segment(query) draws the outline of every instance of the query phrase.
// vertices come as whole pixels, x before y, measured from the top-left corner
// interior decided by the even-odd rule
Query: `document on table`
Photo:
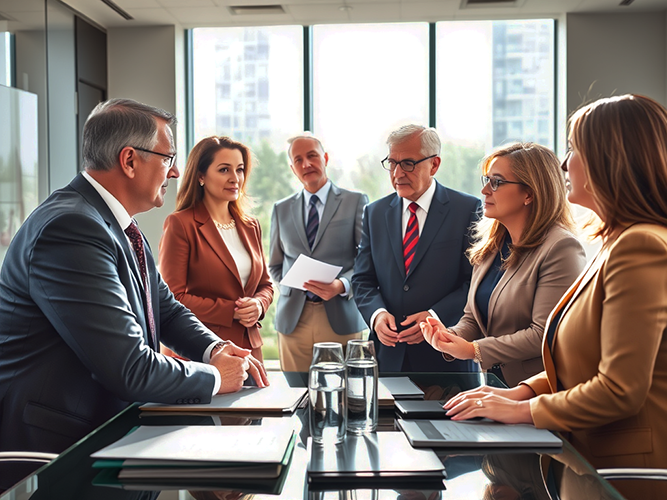
[[[238,478],[243,477],[274,478],[280,475],[282,469],[288,462],[294,446],[294,432],[292,423],[278,421],[275,425],[246,426],[140,426],[116,442],[90,455],[99,461],[93,465],[97,468],[122,468],[119,478],[190,478],[194,477],[209,478]]]
[[[329,284],[336,278],[342,269],[342,266],[337,266],[313,259],[301,253],[293,265],[281,280],[280,285],[306,291],[303,285],[306,281],[317,281]]]
[[[523,448],[537,447],[542,448],[562,448],[562,440],[547,429],[538,429],[531,425],[521,424],[512,425],[493,422],[488,420],[478,421],[424,420],[408,420],[400,419],[397,424],[404,432],[413,447],[457,447],[492,448],[496,447]]]
[[[239,412],[293,413],[307,394],[307,388],[295,388],[277,384],[272,384],[265,388],[251,387],[242,387],[238,392],[226,394],[214,395],[210,403],[206,404],[174,404],[176,405],[153,403],[146,403],[139,408],[143,411],[162,412]]]

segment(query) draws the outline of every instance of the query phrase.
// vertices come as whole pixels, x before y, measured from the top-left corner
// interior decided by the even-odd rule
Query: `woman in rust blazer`
[[[221,338],[251,350],[254,357],[262,361],[260,327],[259,323],[272,301],[273,290],[263,254],[259,223],[244,212],[247,180],[251,170],[250,148],[227,137],[213,137],[202,139],[190,152],[177,199],[176,211],[167,217],[159,250],[161,274],[177,299],[187,307],[209,328]]]
[[[463,316],[456,325],[448,329],[433,317],[422,328],[426,339],[434,348],[443,352],[446,358],[473,359],[485,370],[494,372],[510,386],[514,386],[526,378],[542,371],[541,347],[545,324],[550,311],[580,273],[586,262],[584,249],[571,231],[573,223],[567,199],[564,176],[557,158],[548,148],[532,143],[516,143],[498,150],[485,159],[482,165],[483,178],[484,216],[475,226],[473,245],[467,253],[474,267],[467,302]]]
[[[578,110],[570,120],[570,152],[562,167],[568,172],[571,201],[594,211],[600,218],[597,234],[604,241],[601,250],[556,306],[550,315],[543,344],[544,371],[513,389],[501,390],[485,387],[459,395],[445,406],[456,419],[482,416],[509,423],[532,423],[537,427],[561,431],[595,467],[667,468],[667,294],[667,114],[667,110],[652,99],[634,95],[626,95],[597,101]],[[667,485],[663,482],[628,481],[614,484],[629,499],[667,499]]]

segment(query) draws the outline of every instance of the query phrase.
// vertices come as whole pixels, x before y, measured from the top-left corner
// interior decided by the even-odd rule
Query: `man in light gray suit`
[[[346,345],[348,340],[361,337],[362,331],[366,326],[353,300],[350,284],[356,252],[360,241],[363,209],[369,198],[364,194],[339,188],[327,178],[326,171],[328,156],[319,140],[308,133],[290,139],[288,153],[292,170],[305,188],[274,205],[270,233],[269,273],[277,285],[301,254],[334,265],[342,266],[341,274],[330,284],[309,280],[304,285],[307,291],[281,286],[275,321],[278,333],[281,367],[285,371],[308,371],[312,357],[313,343],[335,341]]]

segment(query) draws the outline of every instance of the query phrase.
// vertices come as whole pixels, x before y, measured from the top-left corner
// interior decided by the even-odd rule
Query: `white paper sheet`
[[[337,266],[313,259],[301,253],[293,265],[280,282],[281,285],[306,291],[303,285],[306,281],[317,281],[329,284],[336,278],[342,269],[342,266]]]

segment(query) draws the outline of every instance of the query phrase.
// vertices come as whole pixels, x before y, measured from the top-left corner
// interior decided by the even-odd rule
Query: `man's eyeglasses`
[[[495,177],[481,176],[482,187],[485,187],[488,183],[490,186],[492,191],[496,191],[500,185],[505,184],[515,184],[527,186],[528,185],[522,182],[510,181]]]
[[[158,155],[164,157],[162,161],[163,165],[167,168],[171,168],[173,165],[175,160],[176,154],[170,155],[158,152],[137,147],[132,148],[146,153]]]
[[[417,161],[409,160],[396,161],[388,157],[381,161],[382,165],[384,169],[390,171],[394,171],[398,165],[405,172],[411,172],[415,169],[416,165],[424,161],[437,157],[439,155],[432,155]]]

